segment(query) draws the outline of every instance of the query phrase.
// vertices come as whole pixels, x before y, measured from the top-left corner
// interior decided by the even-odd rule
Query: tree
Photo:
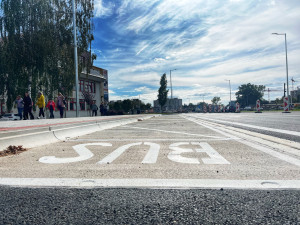
[[[212,100],[211,99],[212,104],[217,104],[221,101],[220,97],[215,96]]]
[[[281,98],[276,98],[275,101],[276,104],[282,104],[283,102],[283,97]]]
[[[127,113],[131,110],[133,105],[131,100],[129,99],[125,99],[127,100],[123,100],[122,105],[123,110]]]
[[[117,112],[120,112],[118,111],[122,110],[122,103],[118,101],[117,101],[113,103],[112,108],[114,110]]]
[[[235,94],[238,102],[240,103],[241,107],[244,107],[250,105],[255,105],[257,100],[262,100],[262,98],[264,94],[265,86],[263,85],[256,85],[249,83],[248,84],[244,84],[239,87],[239,91]]]
[[[142,111],[149,110],[151,108],[151,104],[149,103],[145,104],[144,102],[141,102],[141,109]]]
[[[166,73],[164,73],[161,78],[160,83],[160,87],[158,91],[158,101],[161,107],[162,110],[162,107],[166,104],[167,100],[168,92],[170,90],[167,90],[167,86]]]
[[[90,92],[84,90],[83,89],[81,94],[84,99],[84,100],[87,104],[88,105],[88,109],[90,116],[92,116],[91,109],[91,105],[93,104],[93,100],[95,96],[95,94],[93,94]]]
[[[56,90],[62,92],[65,96],[73,90],[75,78],[73,40],[72,0],[51,0],[47,1],[27,0],[2,0],[0,4],[0,78],[1,82],[0,89],[0,95],[5,95],[7,98],[7,107],[9,111],[17,94],[22,94],[26,91],[30,91],[34,100],[38,91],[42,90],[46,96],[51,94]],[[92,21],[94,5],[94,0],[75,0],[77,8],[76,18],[78,34],[78,55],[80,55],[88,50],[90,44],[93,39],[93,25]],[[80,65],[79,71],[81,71]]]

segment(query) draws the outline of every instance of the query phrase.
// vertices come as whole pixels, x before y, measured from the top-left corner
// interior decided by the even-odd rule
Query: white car
[[[7,113],[5,114],[4,114],[0,120],[1,121],[18,120],[20,120],[20,118],[18,114],[11,113]]]
[[[251,110],[251,106],[247,106],[243,109],[246,110]]]

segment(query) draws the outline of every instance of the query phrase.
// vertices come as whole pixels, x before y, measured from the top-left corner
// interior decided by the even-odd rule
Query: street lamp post
[[[170,79],[171,93],[171,98],[170,102],[171,110],[173,110],[173,104],[172,106],[173,102],[172,100],[173,98],[172,84],[171,73],[171,72],[176,70],[178,69],[174,69],[170,70]]]
[[[288,110],[290,107],[290,102],[289,98],[290,100],[289,93],[289,88],[288,73],[288,65],[287,50],[287,44],[286,33],[271,33],[274,35],[284,35],[285,37],[285,43],[286,59],[286,76],[287,82],[286,80],[287,84],[287,89],[288,105]]]
[[[172,85],[171,72],[176,70],[178,69],[173,69],[171,70],[170,71],[170,78],[171,92],[171,99],[173,99],[173,96]]]
[[[76,32],[77,34],[76,27],[76,17],[75,4],[75,0],[72,0],[73,18],[73,23],[74,41],[74,54],[75,72],[75,81],[76,99],[76,117],[79,117],[79,93],[78,70],[78,64],[77,47],[77,41]]]
[[[230,95],[230,97],[229,108],[231,104],[231,85],[230,80],[225,79],[225,81],[229,81]]]

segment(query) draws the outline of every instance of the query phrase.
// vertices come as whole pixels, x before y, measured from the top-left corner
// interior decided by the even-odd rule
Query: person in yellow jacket
[[[42,92],[39,92],[38,95],[38,97],[36,105],[38,106],[39,110],[39,116],[37,117],[39,120],[42,115],[44,119],[45,117],[44,111],[45,105],[45,100],[44,96]]]

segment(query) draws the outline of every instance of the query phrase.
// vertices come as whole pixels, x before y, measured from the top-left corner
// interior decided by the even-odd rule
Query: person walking
[[[100,116],[103,116],[104,114],[104,106],[103,102],[101,102],[100,107]]]
[[[50,119],[54,119],[54,115],[53,112],[55,109],[55,102],[51,99],[53,98],[50,98],[46,106],[49,110],[50,112]]]
[[[65,99],[63,95],[59,92],[57,99],[57,108],[59,109],[60,113],[60,118],[63,118],[63,116],[65,105]]]
[[[98,105],[97,107],[96,103],[93,103],[91,107],[92,111],[92,116],[95,116],[93,115],[97,116]]]
[[[107,103],[105,101],[103,112],[106,117],[108,115],[108,111],[109,107]]]
[[[38,95],[38,97],[36,105],[38,106],[39,110],[39,116],[37,117],[39,120],[42,115],[44,119],[45,117],[44,111],[45,105],[45,100],[44,96],[42,92],[39,92]]]
[[[33,114],[32,113],[32,109],[33,103],[28,93],[29,92],[26,92],[24,98],[23,97],[24,107],[24,120],[28,120],[29,119],[28,114],[30,115],[30,119],[33,120],[34,118]]]
[[[21,95],[18,95],[15,101],[16,106],[17,104],[18,114],[20,118],[21,121],[23,117],[24,103],[23,98],[22,100]]]

